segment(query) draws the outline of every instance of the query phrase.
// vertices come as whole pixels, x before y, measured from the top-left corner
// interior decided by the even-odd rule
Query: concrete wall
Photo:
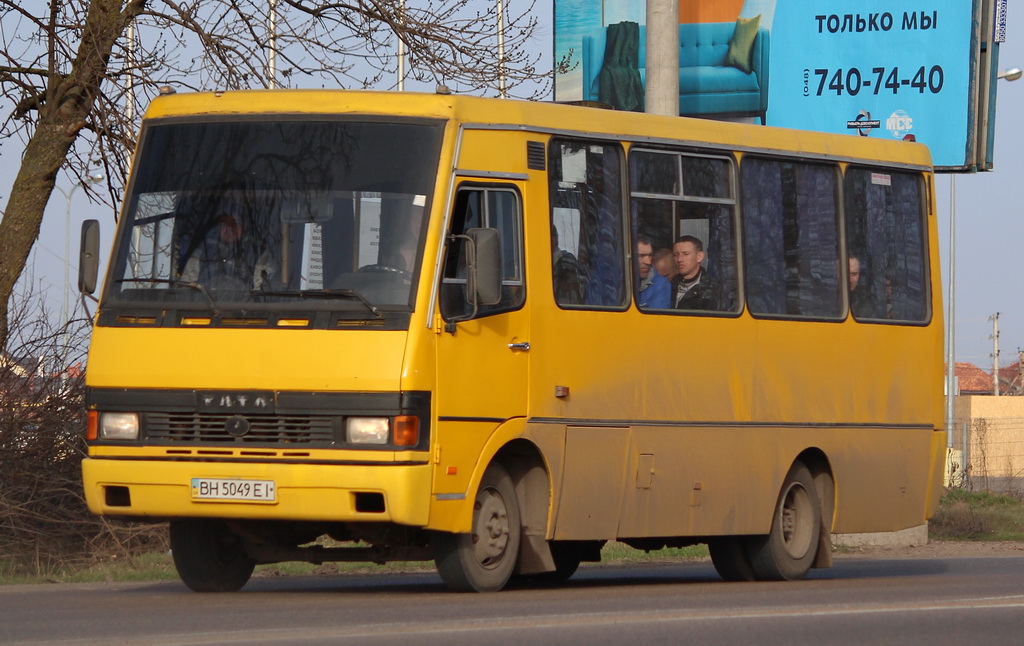
[[[954,404],[955,429],[953,437],[954,461],[963,462],[963,456],[958,454],[964,450],[963,436],[965,431],[968,440],[966,460],[967,474],[973,486],[982,489],[1005,490],[1007,484],[1015,485],[1018,478],[1024,481],[1024,396],[956,396]],[[947,468],[947,473],[955,473],[959,464]]]

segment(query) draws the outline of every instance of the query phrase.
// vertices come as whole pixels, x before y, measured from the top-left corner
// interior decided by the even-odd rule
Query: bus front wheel
[[[436,566],[445,584],[453,590],[486,592],[501,590],[510,579],[516,564],[521,534],[520,514],[513,483],[506,470],[498,464],[492,464],[485,471],[475,498],[471,533],[465,534],[437,532],[432,541]]]
[[[256,563],[245,551],[239,538],[221,521],[200,519],[170,521],[170,544],[174,563],[181,579],[192,590],[198,592],[232,592],[241,589],[249,580]]]
[[[788,473],[776,504],[770,533],[764,536],[746,538],[751,567],[759,580],[793,580],[803,578],[812,566],[816,556],[821,528],[821,511],[812,474],[802,462],[796,462]]]

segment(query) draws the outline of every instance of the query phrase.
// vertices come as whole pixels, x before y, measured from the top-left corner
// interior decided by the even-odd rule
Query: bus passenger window
[[[841,317],[843,286],[840,269],[837,172],[834,165],[745,157],[741,169],[745,273],[747,306],[753,315],[805,317],[820,319],[836,319]]]
[[[739,308],[737,284],[735,220],[735,200],[733,194],[733,165],[731,159],[663,150],[635,150],[630,154],[631,210],[632,225],[638,252],[634,266],[634,290],[639,310],[666,310],[736,312]],[[649,245],[655,251],[651,254],[668,258],[672,268],[668,302],[660,296],[661,280],[646,267],[647,259],[638,254]],[[660,295],[652,297],[647,290],[653,290]]]
[[[550,146],[550,175],[552,282],[555,299],[559,306],[622,307],[626,300],[624,228],[622,218],[621,167],[621,150],[619,146],[577,141],[555,141]]]
[[[501,243],[502,271],[502,298],[496,305],[478,305],[476,312],[477,318],[515,309],[523,304],[525,297],[523,263],[522,218],[518,192],[509,189],[492,187],[461,187],[456,196],[450,230],[451,236],[457,236],[472,228],[492,228],[498,230]],[[466,295],[466,276],[465,239],[455,237],[448,240],[440,298],[441,313],[446,320],[464,318],[473,314],[473,308]]]
[[[855,286],[851,276],[850,309],[856,319],[924,322],[929,318],[928,297],[927,254],[924,229],[924,191],[921,176],[915,173],[851,167],[845,175],[845,214],[849,269],[854,270],[855,260],[859,276]],[[864,306],[865,301],[874,305],[869,308]]]

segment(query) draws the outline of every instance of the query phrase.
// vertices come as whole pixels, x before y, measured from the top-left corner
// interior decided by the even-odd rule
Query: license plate
[[[191,478],[191,484],[192,500],[211,500],[257,502],[276,502],[276,489],[275,482],[271,480],[253,480],[210,478]]]

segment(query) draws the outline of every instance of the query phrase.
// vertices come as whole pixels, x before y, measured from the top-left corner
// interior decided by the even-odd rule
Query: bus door
[[[529,321],[525,301],[525,286],[522,195],[517,182],[477,182],[465,181],[456,185],[438,301],[443,322],[438,341],[436,405],[444,465],[454,451],[464,453],[464,460],[474,459],[490,433],[503,421],[526,414],[529,343]],[[489,228],[499,231],[501,252],[502,282],[500,302],[492,305],[472,305],[467,297],[466,263],[467,241],[457,236],[472,228]]]

